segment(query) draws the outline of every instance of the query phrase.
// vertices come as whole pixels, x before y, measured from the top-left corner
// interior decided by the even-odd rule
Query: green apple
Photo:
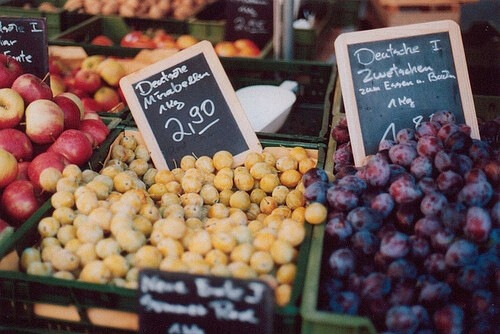
[[[101,77],[105,82],[111,86],[116,87],[118,86],[120,79],[126,75],[125,69],[122,64],[117,61],[113,59],[106,59],[97,66],[97,71]]]
[[[82,61],[81,68],[84,69],[91,70],[95,71],[100,63],[104,61],[105,57],[101,55],[94,55],[88,57]]]

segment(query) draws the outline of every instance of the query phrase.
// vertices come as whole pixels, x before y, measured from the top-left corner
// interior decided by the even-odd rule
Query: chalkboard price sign
[[[236,164],[243,162],[245,153],[251,151],[260,152],[262,148],[244,112],[213,48],[209,42],[204,41],[121,79],[120,85],[139,129],[149,149],[156,168],[171,169],[178,167],[183,156],[194,154],[198,156],[206,155],[211,156],[219,150],[227,150],[233,154]]]
[[[264,281],[233,279],[222,277],[173,273],[156,270],[141,270],[139,278],[138,301],[139,305],[140,333],[192,334],[225,333],[256,333],[263,334],[272,333],[272,323],[274,299],[269,287]]]
[[[225,39],[231,41],[244,38],[253,40],[260,48],[270,41],[273,33],[273,0],[226,0],[226,24]]]
[[[365,156],[376,153],[381,139],[395,139],[396,134],[401,128],[416,127],[438,110],[449,110],[454,114],[458,123],[467,123],[471,128],[473,138],[479,138],[479,135],[459,26],[454,21],[439,21],[428,23],[342,34],[335,43],[341,85],[355,163],[360,166]]]
[[[44,78],[49,71],[48,64],[48,46],[47,39],[46,18],[0,17],[0,53],[13,57],[20,62],[25,73],[31,73],[40,78]]]

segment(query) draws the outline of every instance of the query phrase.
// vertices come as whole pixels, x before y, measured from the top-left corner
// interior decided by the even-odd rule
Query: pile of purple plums
[[[343,167],[347,167],[353,164],[353,158],[351,145],[346,118],[342,118],[337,125],[332,128],[331,137],[336,141],[337,147],[333,157],[335,169],[335,173],[339,172]],[[500,149],[500,117],[498,117],[493,120],[485,121],[478,119],[480,135],[483,141],[487,142],[493,149]]]
[[[499,328],[500,256],[500,153],[486,142],[470,138],[469,126],[455,124],[453,115],[445,110],[434,114],[429,121],[421,123],[416,130],[406,129],[399,131],[395,142],[386,140],[380,143],[379,152],[368,158],[366,164],[358,169],[349,164],[338,168],[335,182],[329,182],[324,171],[314,169],[304,175],[305,196],[308,201],[322,202],[328,209],[328,218],[326,223],[318,301],[318,308],[336,313],[366,316],[371,319],[378,331],[390,333],[497,333]]]

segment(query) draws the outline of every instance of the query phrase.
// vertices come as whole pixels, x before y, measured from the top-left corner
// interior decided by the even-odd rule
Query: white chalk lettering
[[[403,80],[404,81],[392,82],[388,81],[384,81],[384,86],[385,90],[399,89],[400,88],[412,86],[414,85],[413,81],[409,81]]]
[[[264,285],[263,284],[255,283],[249,283],[248,288],[252,290],[253,294],[254,295],[244,297],[245,302],[249,303],[250,304],[255,304],[259,303],[262,299],[265,289]]]
[[[37,28],[38,22],[31,22],[29,23],[31,27],[31,32],[43,32],[43,29],[39,29],[38,26]]]
[[[217,319],[226,320],[230,320],[243,322],[247,322],[253,324],[259,323],[258,319],[255,317],[255,313],[253,309],[251,309],[240,311],[236,310],[234,305],[231,301],[221,300],[217,300],[209,303],[209,305],[214,311]]]
[[[183,109],[185,105],[185,103],[177,100],[168,100],[170,101],[166,101],[164,104],[160,105],[159,112],[160,115],[161,113],[162,115],[163,111],[167,111],[171,109],[175,109],[179,111]]]
[[[195,324],[190,325],[175,323],[173,323],[169,328],[167,332],[169,334],[203,334],[206,332],[201,328],[200,328]]]
[[[435,72],[428,73],[428,80],[431,82],[450,79],[456,79],[456,76],[450,73],[450,71],[446,70],[442,70],[440,74],[436,74]]]
[[[24,28],[23,26],[19,26],[14,23],[3,24],[1,20],[0,23],[0,33],[7,33],[14,32],[25,33]]]
[[[203,305],[199,304],[187,304],[189,305],[172,304],[164,301],[160,301],[156,300],[149,294],[145,294],[139,299],[140,305],[144,306],[145,310],[150,311],[157,313],[185,314],[194,317],[203,317],[207,315],[208,311]]]
[[[382,72],[376,72],[371,69],[367,68],[356,71],[358,72],[356,73],[364,76],[363,83],[368,83],[377,80],[396,77],[411,76],[432,71],[434,69],[430,66],[414,65],[407,63],[406,67],[401,68],[394,64],[386,71]]]
[[[23,50],[21,50],[21,54],[17,55],[11,54],[11,50],[7,50],[2,53],[5,55],[7,55],[13,58],[22,63],[31,63],[33,62],[33,58],[32,55],[29,55],[25,54]]]
[[[155,275],[151,277],[143,276],[141,282],[141,291],[145,293],[148,292],[167,293],[186,294],[189,292],[184,282],[182,281],[172,282],[168,282],[162,279]]]
[[[360,95],[365,95],[371,93],[377,92],[381,90],[379,86],[375,86],[371,87],[359,88],[358,91],[362,94]]]
[[[238,6],[237,12],[249,15],[254,18],[258,16],[256,9],[255,9],[251,7],[244,6],[240,6],[239,8]]]
[[[388,107],[389,109],[394,107],[401,106],[410,106],[411,108],[415,108],[415,103],[412,98],[410,98],[405,96],[401,97],[403,98],[399,97],[397,99],[393,98],[389,101]]]
[[[440,43],[440,40],[432,40],[428,42],[432,45],[432,50],[435,52],[440,51],[438,50],[442,50],[441,49],[438,44],[439,41]]]
[[[224,297],[234,301],[240,301],[244,293],[243,289],[234,286],[232,281],[228,280],[224,281],[224,284],[220,287],[214,287],[210,285],[210,280],[203,278],[196,278],[195,283],[197,290],[198,295],[203,298],[211,297],[215,297],[222,298]]]
[[[152,90],[159,87],[165,83],[178,77],[179,75],[188,71],[187,66],[183,64],[183,66],[173,69],[170,73],[166,73],[162,70],[160,79],[150,82],[145,80],[140,82],[135,85],[135,89],[139,90],[140,95],[144,96],[150,94]]]
[[[0,37],[0,46],[12,46],[17,43],[17,40],[2,40]]]
[[[359,64],[365,65],[369,65],[376,61],[409,55],[415,54],[420,52],[419,46],[408,46],[404,41],[400,48],[394,48],[391,42],[387,49],[382,52],[376,52],[368,48],[362,48],[355,50],[354,54]]]

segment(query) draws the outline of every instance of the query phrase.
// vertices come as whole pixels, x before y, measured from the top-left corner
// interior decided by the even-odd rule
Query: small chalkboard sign
[[[456,117],[457,122],[467,124],[472,128],[471,137],[480,138],[459,26],[453,21],[446,20],[433,22],[341,34],[335,42],[335,47],[341,86],[355,163],[358,167],[366,156],[377,152],[381,139],[394,139],[396,133],[402,128],[417,127],[422,121],[426,121],[435,112],[441,110],[450,110]]]
[[[261,48],[272,39],[273,31],[273,0],[226,0],[226,21],[225,40],[232,41],[239,39],[249,39],[253,41]]]
[[[48,48],[46,22],[45,18],[0,17],[0,53],[14,58],[20,62],[25,73],[31,73],[42,79],[49,73],[48,55]]]
[[[273,310],[274,300],[270,288],[265,282],[257,280],[246,280],[223,277],[175,273],[150,269],[140,271],[138,295],[139,311],[139,327],[141,333],[193,334],[224,333],[254,333],[265,334],[272,333],[273,323]]]
[[[121,79],[120,84],[132,114],[149,150],[156,169],[172,169],[179,166],[183,156],[194,154],[198,156],[206,155],[211,156],[219,150],[226,150],[233,153],[235,164],[243,163],[247,151],[261,152],[262,148],[250,123],[210,42],[203,41],[170,57],[164,59]]]

